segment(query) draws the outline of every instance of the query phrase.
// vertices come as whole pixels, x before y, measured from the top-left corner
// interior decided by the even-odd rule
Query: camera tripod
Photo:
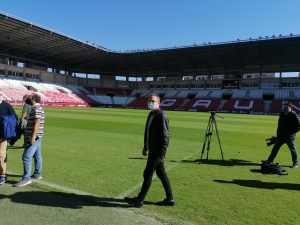
[[[200,161],[202,160],[202,159],[206,145],[207,145],[206,151],[207,149],[206,156],[206,161],[208,161],[208,156],[210,148],[211,139],[212,133],[213,135],[214,128],[215,126],[215,131],[218,139],[220,150],[223,162],[223,165],[225,165],[224,156],[223,158],[223,153],[222,149],[219,135],[217,127],[217,125],[216,121],[215,116],[217,116],[223,119],[225,118],[223,117],[218,115],[214,112],[211,112],[211,115],[209,119],[207,128],[204,141],[203,143],[203,147],[202,149]],[[200,163],[202,162],[198,162]]]

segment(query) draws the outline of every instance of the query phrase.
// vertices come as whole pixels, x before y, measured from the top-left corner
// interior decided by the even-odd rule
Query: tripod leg
[[[214,120],[215,127],[216,133],[218,140],[221,154],[223,162],[223,165],[225,165],[224,156],[223,158],[223,153],[222,149],[219,135],[217,127],[216,120]]]
[[[201,158],[199,159],[202,159],[204,152],[207,141],[209,136],[211,125],[211,118],[209,118],[209,119],[206,131],[204,140],[202,149],[201,154]]]
[[[210,128],[209,133],[208,139],[207,150],[206,160],[208,161],[209,150],[210,150],[211,139],[213,131],[213,124],[214,126],[213,122],[213,118],[211,118]]]

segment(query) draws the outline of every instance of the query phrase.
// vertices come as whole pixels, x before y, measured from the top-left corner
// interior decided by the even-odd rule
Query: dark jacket
[[[298,115],[293,111],[285,115],[284,111],[280,114],[278,122],[277,135],[277,137],[284,139],[295,139],[296,135],[296,134],[300,129],[300,123]]]
[[[149,130],[149,157],[165,157],[166,152],[169,145],[169,121],[167,117],[161,109],[160,109],[154,112],[150,112],[147,119],[144,135],[144,150],[147,150],[147,138],[148,126],[149,120],[151,115],[155,115],[150,125]]]
[[[6,115],[13,114],[15,117],[17,121],[18,118],[16,114],[15,111],[12,106],[8,103],[4,101],[3,100],[0,104],[0,116],[4,116]],[[3,125],[4,124],[0,123],[0,130],[3,131],[4,129]],[[1,131],[0,138],[5,138],[5,135]]]

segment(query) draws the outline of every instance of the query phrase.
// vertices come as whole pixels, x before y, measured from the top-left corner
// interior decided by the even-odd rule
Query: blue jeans
[[[42,164],[41,145],[42,137],[39,137],[39,138],[35,143],[31,145],[30,141],[31,139],[30,137],[26,137],[25,145],[25,149],[23,153],[22,160],[23,160],[24,174],[22,180],[30,180],[31,172],[32,158],[34,158],[35,166],[34,174],[33,175],[37,177],[42,176]]]
[[[269,162],[273,162],[281,146],[286,143],[288,146],[290,150],[292,158],[293,164],[294,165],[298,165],[298,155],[295,143],[295,140],[287,139],[282,139],[277,137],[274,145],[270,155],[268,159]]]

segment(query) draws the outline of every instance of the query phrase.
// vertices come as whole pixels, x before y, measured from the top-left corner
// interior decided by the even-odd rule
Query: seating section
[[[226,101],[220,110],[229,111],[242,111],[246,112],[255,111],[264,112],[264,102],[263,100],[253,99],[239,99],[241,100],[235,99],[230,99]]]
[[[180,107],[183,103],[185,99],[181,98],[164,98],[160,99],[161,103],[160,104],[160,108],[164,109],[168,109],[170,110],[175,109],[179,109]]]
[[[92,94],[95,95],[107,95],[107,93],[113,93],[115,97],[116,96],[130,96],[133,90],[132,89],[128,89],[112,88],[93,87],[87,87],[83,87]]]
[[[94,95],[95,99],[100,103],[103,104],[113,104],[110,96],[102,96]]]
[[[147,107],[147,102],[148,98],[146,97],[141,97],[137,98],[125,106],[128,108],[133,108],[146,109]]]
[[[263,91],[261,90],[251,90],[249,97],[252,99],[253,98],[262,99],[263,95]]]
[[[199,99],[194,98],[187,102],[183,107],[183,109],[189,110],[192,111],[217,111],[220,104],[220,99]]]
[[[4,99],[7,100],[17,101],[21,101],[23,100],[23,96],[27,94],[29,95],[34,91],[28,90],[11,89],[9,88],[1,88],[1,89],[4,93]]]
[[[234,90],[232,93],[232,98],[241,98],[245,97],[246,93],[246,90]]]
[[[210,91],[211,90],[200,90],[202,91],[198,91],[198,94],[194,97],[197,98],[202,98],[207,96]]]

